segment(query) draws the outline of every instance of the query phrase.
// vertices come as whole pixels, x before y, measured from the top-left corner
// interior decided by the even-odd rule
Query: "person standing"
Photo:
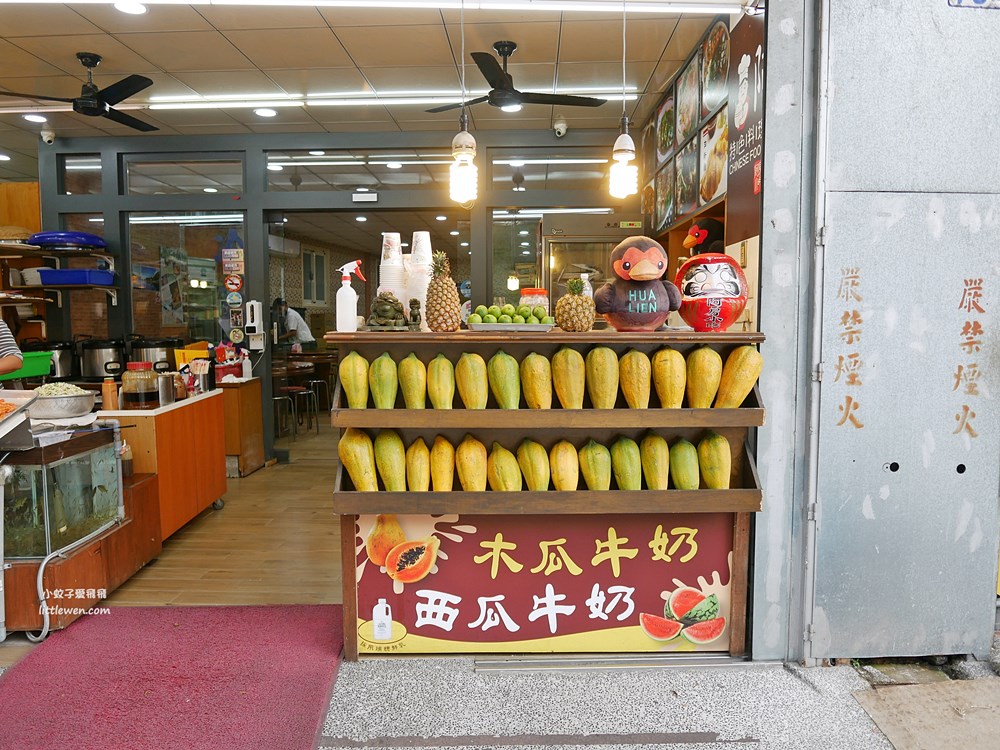
[[[20,369],[23,365],[23,356],[9,328],[6,323],[0,320],[0,375],[5,375]]]
[[[282,298],[276,298],[272,306],[278,313],[278,317],[285,322],[285,333],[278,336],[279,340],[294,344],[298,342],[303,350],[314,350],[316,346],[316,341],[308,325],[302,316],[296,311],[288,306],[286,301]]]

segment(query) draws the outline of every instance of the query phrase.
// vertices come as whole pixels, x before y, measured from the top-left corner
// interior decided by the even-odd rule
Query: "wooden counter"
[[[226,491],[225,428],[223,391],[215,390],[153,410],[111,410],[98,412],[98,417],[118,420],[122,427],[122,437],[132,448],[135,473],[156,473],[159,493],[161,535],[164,540],[205,509],[222,498]]]
[[[241,477],[249,475],[264,465],[264,450],[261,382],[259,377],[244,381],[232,383],[221,382],[216,385],[224,395],[226,472],[227,477]]]

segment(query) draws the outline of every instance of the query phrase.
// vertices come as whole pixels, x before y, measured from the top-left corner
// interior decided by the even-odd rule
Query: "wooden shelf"
[[[333,498],[334,513],[339,514],[494,514],[547,515],[669,513],[750,513],[762,510],[763,495],[752,456],[746,451],[742,471],[743,487],[726,490],[679,490],[653,491],[591,490],[532,492],[526,490],[507,492],[465,492],[458,486],[451,492],[359,492],[353,489],[349,477],[342,467],[338,471]]]
[[[55,292],[57,296],[57,306],[62,307],[62,291],[89,290],[98,290],[106,292],[111,300],[112,306],[117,306],[118,295],[118,291],[117,287],[110,285],[92,285],[51,285],[29,286],[20,286],[10,287],[11,290],[23,291],[38,290],[49,292]]]
[[[491,332],[463,330],[451,333],[417,332],[367,332],[347,333],[329,332],[324,335],[325,342],[355,348],[361,345],[378,345],[395,348],[401,344],[429,347],[438,345],[460,346],[464,344],[493,344],[516,345],[542,344],[633,345],[637,344],[658,345],[683,344],[694,345],[707,344],[760,344],[766,339],[760,332],[745,332],[701,333],[686,329],[676,329],[648,332],[618,332],[612,329],[574,333],[554,329],[547,332]]]

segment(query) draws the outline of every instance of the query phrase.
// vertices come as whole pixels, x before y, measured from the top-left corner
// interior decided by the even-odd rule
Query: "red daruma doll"
[[[679,313],[683,320],[697,332],[721,332],[727,330],[738,318],[746,306],[748,298],[748,288],[744,273],[735,259],[725,253],[702,253],[691,257],[679,267],[674,282],[682,294]]]

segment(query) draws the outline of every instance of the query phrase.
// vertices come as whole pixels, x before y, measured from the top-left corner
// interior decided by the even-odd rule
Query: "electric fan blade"
[[[512,87],[511,78],[506,74],[494,55],[482,52],[472,52],[471,56],[476,63],[480,71],[492,88],[507,89]]]
[[[133,74],[103,89],[98,92],[98,98],[112,106],[132,96],[154,84],[152,80],[144,76]]]
[[[66,98],[45,96],[34,94],[11,92],[0,92],[0,96],[5,96],[23,98],[37,100],[41,100],[63,102],[73,102],[74,98]]]
[[[425,111],[428,113],[438,113],[462,107],[462,103],[454,103],[440,106]],[[465,102],[465,106],[469,106],[487,101],[489,97],[483,96]]]
[[[103,116],[114,121],[143,132],[156,131],[160,129],[156,127],[129,115],[114,109],[110,109]]]
[[[537,104],[556,105],[577,106],[596,107],[605,104],[606,100],[596,98],[566,95],[523,92],[520,94],[522,103],[527,104]]]

